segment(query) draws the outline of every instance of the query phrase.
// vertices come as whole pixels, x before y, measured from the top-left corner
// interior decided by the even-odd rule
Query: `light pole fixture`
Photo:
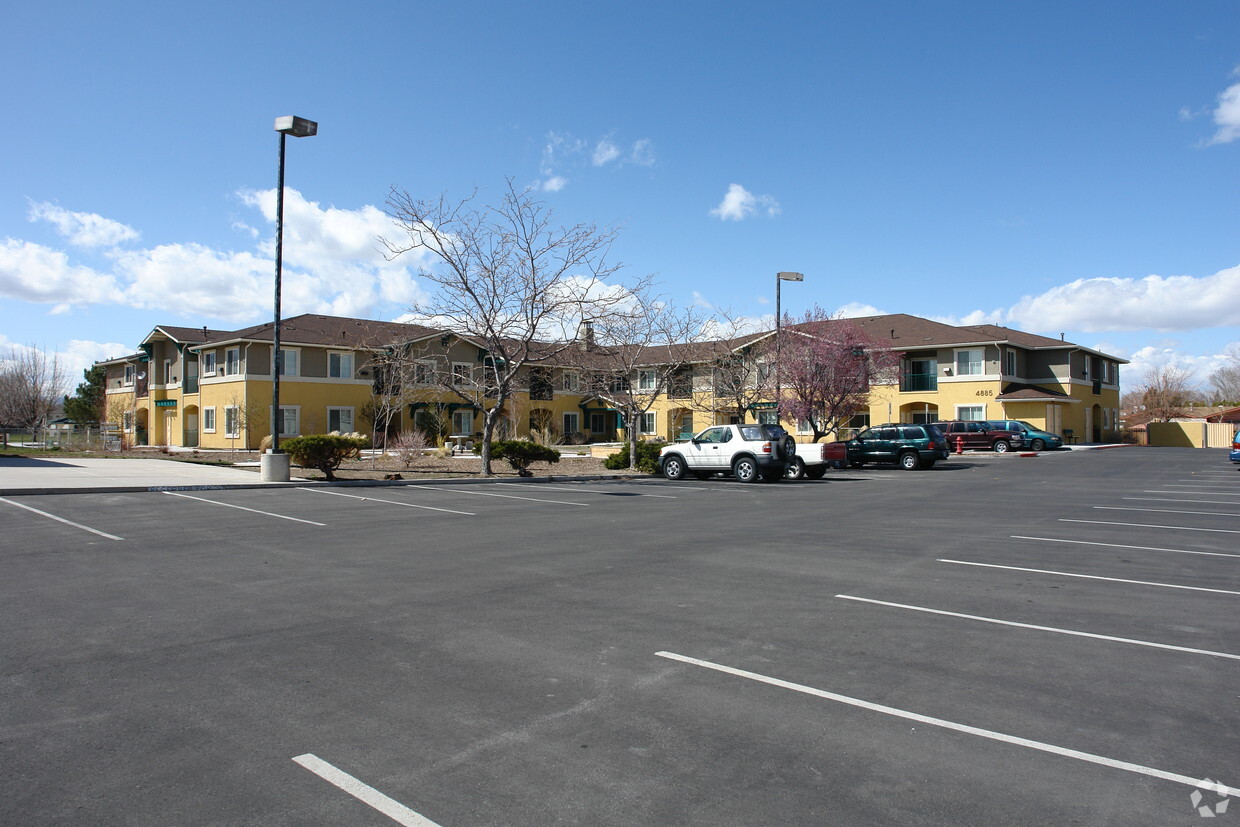
[[[775,367],[776,379],[775,389],[776,423],[779,424],[779,406],[781,398],[781,363],[780,359],[782,346],[781,335],[782,314],[781,307],[781,282],[785,280],[800,282],[804,280],[804,276],[801,272],[781,271],[776,273],[776,363]]]
[[[276,193],[276,237],[275,260],[273,348],[272,454],[279,454],[280,418],[280,375],[282,370],[281,343],[281,294],[282,272],[283,202],[285,171],[285,152],[286,136],[307,137],[317,135],[317,122],[294,116],[277,117],[274,126],[279,135],[278,181]]]

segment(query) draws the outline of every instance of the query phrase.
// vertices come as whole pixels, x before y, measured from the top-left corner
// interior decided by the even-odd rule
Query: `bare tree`
[[[515,188],[510,178],[499,204],[475,207],[472,196],[456,203],[443,197],[422,201],[394,188],[389,194],[386,211],[405,236],[398,242],[381,239],[392,258],[417,250],[428,252],[439,266],[421,269],[421,277],[436,288],[428,300],[412,308],[413,312],[481,347],[486,354],[477,377],[450,384],[451,390],[468,403],[477,404],[484,413],[481,453],[483,475],[491,476],[490,443],[511,395],[519,372],[528,364],[549,361],[574,343],[563,333],[568,322],[599,316],[624,298],[602,282],[619,268],[606,260],[617,231],[589,224],[555,227],[547,206]]]
[[[1240,343],[1231,343],[1225,352],[1225,362],[1221,367],[1210,375],[1209,380],[1213,393],[1212,401],[1216,404],[1240,405]]]
[[[592,369],[590,393],[614,406],[623,416],[627,426],[630,468],[637,468],[637,444],[643,418],[658,399],[668,391],[673,377],[686,366],[692,356],[696,339],[700,338],[704,320],[696,308],[677,308],[653,291],[653,283],[645,280],[630,290],[631,298],[625,306],[588,322],[583,340],[584,353],[582,361]]]
[[[871,383],[874,378],[899,366],[902,353],[882,349],[854,322],[833,317],[817,305],[798,319],[786,314],[782,324],[782,345],[780,354],[781,388],[780,412],[788,418],[809,423],[815,442],[838,431],[852,416],[867,406]]]
[[[21,347],[13,346],[5,356],[0,359],[0,423],[6,426],[34,430],[47,421],[56,410],[65,393],[69,379],[56,354],[47,352],[32,345]]]
[[[1192,373],[1189,369],[1173,364],[1167,363],[1152,367],[1143,383],[1136,388],[1149,421],[1168,421],[1181,414],[1193,399],[1197,389],[1191,383]]]
[[[753,323],[747,319],[733,316],[726,311],[717,311],[719,316],[708,324],[710,339],[694,349],[695,371],[703,381],[695,382],[686,404],[693,409],[714,414],[725,412],[742,423],[761,404],[770,404],[774,397],[774,378],[775,341],[772,332],[749,332]],[[672,376],[673,385],[679,384],[680,377]]]

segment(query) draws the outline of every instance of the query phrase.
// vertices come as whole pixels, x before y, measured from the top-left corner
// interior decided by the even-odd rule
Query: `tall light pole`
[[[282,266],[283,208],[286,136],[307,137],[317,135],[317,122],[294,116],[282,116],[275,119],[274,129],[279,133],[278,177],[276,195],[276,238],[274,295],[273,359],[272,446],[270,456],[279,455],[280,415],[280,376],[282,368],[281,347],[281,300]],[[289,481],[289,467],[286,459],[281,463],[282,469],[272,460],[270,470],[264,455],[263,479],[272,479],[278,481]]]
[[[781,282],[785,280],[801,282],[805,276],[799,272],[782,271],[776,273],[776,346],[777,350],[775,370],[776,374],[775,396],[776,412],[776,423],[779,424],[779,405],[781,398],[781,352],[782,348],[781,331],[782,318],[781,303]]]

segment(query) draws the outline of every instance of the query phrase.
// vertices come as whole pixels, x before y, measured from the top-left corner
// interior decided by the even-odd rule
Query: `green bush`
[[[660,472],[658,458],[662,444],[655,442],[646,442],[638,441],[637,446],[637,458],[636,469],[646,473],[655,474]],[[614,470],[628,469],[630,465],[630,455],[629,444],[625,442],[620,451],[604,459],[604,465],[607,469]]]
[[[532,476],[528,469],[533,462],[559,463],[560,453],[554,449],[533,442],[518,440],[504,440],[491,442],[491,459],[505,459],[513,469],[517,471],[519,476]],[[475,453],[481,453],[481,443],[474,447]]]
[[[334,472],[347,459],[359,456],[361,449],[367,447],[369,441],[364,437],[353,435],[326,434],[328,435],[310,435],[282,440],[280,446],[283,451],[289,454],[293,462],[297,465],[322,471],[329,482],[335,479]]]

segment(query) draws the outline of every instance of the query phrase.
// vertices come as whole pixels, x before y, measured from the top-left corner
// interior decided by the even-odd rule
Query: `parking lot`
[[[0,498],[0,661],[0,822],[10,824],[907,824],[1197,824],[1203,814],[1240,820],[1240,795],[1205,782],[1240,787],[1240,481],[1222,450],[1127,449],[951,460],[928,472],[877,468],[830,472],[822,481],[748,485],[725,479],[620,481],[98,493]]]

